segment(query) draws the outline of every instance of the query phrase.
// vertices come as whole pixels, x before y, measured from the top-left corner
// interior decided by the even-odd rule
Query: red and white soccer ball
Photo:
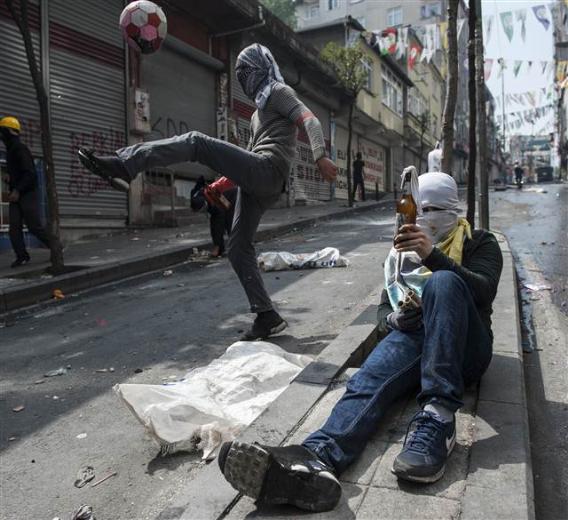
[[[127,5],[121,14],[119,23],[124,37],[130,47],[144,54],[150,54],[156,52],[160,47],[167,34],[167,19],[162,9],[154,3],[148,0],[138,0]]]

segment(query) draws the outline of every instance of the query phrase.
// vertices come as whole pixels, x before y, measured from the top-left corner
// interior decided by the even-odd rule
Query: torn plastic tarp
[[[312,359],[308,356],[292,354],[269,342],[236,342],[228,348],[224,354],[205,367],[197,368],[188,373],[182,381],[165,385],[131,384],[116,384],[114,389],[155,440],[161,445],[163,455],[179,451],[203,450],[203,459],[209,459],[221,443],[234,438],[239,431],[249,424],[272,402],[284,391],[289,384]]]
[[[294,254],[287,252],[269,252],[261,253],[258,257],[258,263],[261,269],[265,271],[273,271],[293,269],[327,268],[332,267],[347,267],[349,264],[349,260],[341,255],[337,248],[328,247],[313,253]]]

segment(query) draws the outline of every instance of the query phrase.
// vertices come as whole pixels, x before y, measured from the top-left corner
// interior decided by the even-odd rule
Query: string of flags
[[[498,19],[501,23],[504,32],[510,43],[513,39],[515,34],[515,29],[517,26],[522,41],[526,42],[526,32],[527,12],[531,11],[538,22],[548,31],[551,25],[551,15],[548,7],[544,3],[539,5],[535,5],[530,8],[524,8],[511,11],[502,12],[498,15]],[[496,15],[483,16],[484,40],[487,45],[490,41],[495,27],[495,21]]]
[[[406,56],[409,69],[412,70],[417,62],[427,61],[429,64],[438,50],[447,50],[448,46],[447,31],[447,22],[437,23],[427,24],[413,28],[416,33],[420,38],[422,45],[410,42],[409,35],[410,26],[398,27],[390,27],[386,29],[369,32],[364,35],[368,44],[377,48],[381,54],[394,56],[398,59],[402,59]],[[465,19],[458,19],[458,40],[465,23]]]
[[[510,131],[519,129],[525,124],[536,124],[538,120],[550,115],[551,110],[555,107],[552,103],[544,106],[533,109],[509,113],[510,117],[506,118],[505,124],[503,126],[503,115],[498,115],[494,117],[498,125]]]
[[[515,78],[518,77],[522,69],[526,75],[537,73],[544,76],[548,73],[551,76],[554,72],[554,61],[548,60],[506,60],[502,58],[496,59],[485,58],[485,80],[487,81],[491,77],[495,63],[500,66],[498,73],[498,78],[502,75],[504,70],[512,67]]]
[[[530,105],[530,106],[534,107],[547,101],[551,101],[553,98],[553,89],[549,87],[542,87],[541,89],[513,94],[514,93],[505,94],[504,102],[506,107],[512,103],[524,106]],[[496,103],[499,107],[503,104],[502,96],[495,96]]]

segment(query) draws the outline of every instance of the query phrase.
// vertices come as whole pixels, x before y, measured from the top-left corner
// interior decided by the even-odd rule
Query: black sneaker
[[[328,511],[336,506],[341,496],[341,486],[331,469],[306,448],[298,445],[283,447],[271,447],[234,441],[224,443],[219,454],[219,466],[227,481],[238,491],[264,504],[273,505],[289,504],[305,510],[317,512]]]
[[[450,422],[444,422],[436,415],[431,412],[422,410],[415,414],[408,427],[403,449],[393,463],[392,471],[400,479],[424,483],[432,483],[443,477],[447,460],[455,445],[456,437],[455,418]]]
[[[18,258],[11,264],[11,268],[16,268],[22,266],[23,266],[29,263],[31,259],[29,255],[28,255]]]
[[[275,311],[269,311],[267,312],[259,313],[255,319],[251,328],[241,337],[241,341],[252,341],[260,339],[265,339],[270,336],[278,333],[284,330],[288,325],[286,321]]]
[[[128,173],[119,158],[116,156],[96,157],[92,151],[84,148],[79,148],[78,153],[80,161],[84,167],[92,173],[104,179],[114,188],[120,191],[128,192],[130,186]]]

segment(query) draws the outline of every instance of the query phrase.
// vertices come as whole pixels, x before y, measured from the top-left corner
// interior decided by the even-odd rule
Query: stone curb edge
[[[240,441],[280,445],[295,431],[296,427],[328,390],[330,384],[349,367],[358,365],[375,346],[378,338],[376,319],[377,305],[368,305],[349,326],[348,326],[300,373],[283,393],[247,428],[238,437]],[[172,503],[157,516],[157,520],[216,519],[228,512],[241,496],[226,482],[215,460],[207,466],[201,469],[198,474]]]
[[[207,241],[170,250],[164,253],[159,253],[151,255],[144,255],[102,266],[90,268],[49,279],[0,290],[0,315],[42,302],[52,298],[54,289],[59,289],[65,294],[91,289],[102,285],[147,273],[187,261],[194,248],[201,249],[208,247],[211,243]],[[264,241],[289,232],[306,228],[320,222],[343,218],[347,216],[373,210],[390,200],[382,200],[370,205],[348,209],[325,215],[303,219],[280,225],[276,225],[269,228],[258,231],[255,237],[255,241]]]

